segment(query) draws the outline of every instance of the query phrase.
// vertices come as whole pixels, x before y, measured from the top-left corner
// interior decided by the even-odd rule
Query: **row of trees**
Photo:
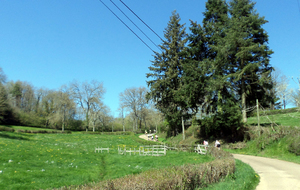
[[[120,94],[120,118],[116,118],[112,115],[110,109],[102,102],[105,91],[102,83],[94,80],[90,82],[82,82],[74,81],[67,85],[63,85],[57,90],[51,90],[43,88],[38,89],[26,82],[18,81],[7,81],[6,76],[0,67],[0,124],[15,124],[58,129],[65,130],[65,129],[72,130],[113,131],[121,130],[126,131],[148,130],[157,128],[162,122],[162,116],[149,104],[145,97],[147,90],[145,87],[133,88],[129,88]]]
[[[155,52],[154,59],[147,75],[150,91],[147,96],[165,116],[170,125],[170,131],[175,130],[182,131],[181,120],[187,120],[198,113],[211,116],[200,121],[202,135],[207,136],[214,135],[214,136],[234,134],[242,125],[242,121],[247,122],[247,108],[255,106],[257,98],[264,107],[274,107],[277,100],[271,73],[274,69],[270,64],[270,57],[273,52],[268,45],[268,34],[262,27],[267,21],[257,13],[254,8],[255,3],[250,0],[232,0],[227,3],[223,0],[207,0],[202,25],[192,21],[189,29],[190,33],[187,33],[184,24],[180,24],[180,15],[174,11],[164,32],[165,39],[160,46],[162,52]]]
[[[37,89],[29,83],[20,81],[12,81],[6,82],[6,76],[0,67],[0,74],[1,78],[0,85],[0,123],[5,124],[18,124],[50,128],[58,128],[64,131],[65,128],[74,130],[93,128],[94,132],[96,120],[100,122],[102,129],[106,127],[111,119],[110,110],[104,105],[102,101],[105,90],[102,83],[97,81],[83,82],[82,83],[75,81],[68,85],[64,85],[59,88],[59,90],[50,90],[43,88]]]

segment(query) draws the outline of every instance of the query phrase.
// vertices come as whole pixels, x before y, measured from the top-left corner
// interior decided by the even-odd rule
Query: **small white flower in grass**
[[[130,167],[130,165],[127,166]]]
[[[17,163],[20,164],[20,162]]]
[[[43,169],[40,171],[44,172],[46,170]]]
[[[54,162],[55,161],[51,161],[52,165]]]
[[[77,170],[77,165],[76,168]]]
[[[10,163],[14,161],[12,160],[7,161]]]
[[[2,172],[4,171],[0,170],[0,174],[4,173]]]

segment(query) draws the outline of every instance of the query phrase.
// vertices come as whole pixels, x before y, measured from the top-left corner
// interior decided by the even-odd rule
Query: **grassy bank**
[[[227,149],[232,153],[253,155],[274,158],[294,162],[300,164],[300,128],[300,112],[295,109],[290,111],[296,111],[289,113],[280,113],[274,112],[274,115],[269,115],[261,116],[260,119],[261,128],[257,128],[257,117],[252,117],[248,118],[248,125],[249,125],[247,134],[250,138],[250,140],[246,142],[243,142],[243,148],[233,149]],[[290,110],[283,110],[280,112],[289,112]],[[273,128],[270,126],[273,121]],[[262,133],[259,136],[259,131]]]
[[[255,172],[249,165],[244,163],[239,160],[236,160],[236,170],[234,174],[232,175],[227,176],[224,180],[219,183],[213,184],[208,186],[205,190],[254,190],[258,184],[259,182],[259,176]]]

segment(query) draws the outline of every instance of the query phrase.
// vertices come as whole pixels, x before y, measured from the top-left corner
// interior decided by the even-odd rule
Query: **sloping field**
[[[277,124],[278,125],[286,126],[295,127],[295,126],[300,127],[300,112],[294,112],[292,113],[279,114],[271,115],[263,115],[265,114],[260,115],[260,124],[263,126],[268,126],[273,122]],[[247,123],[250,125],[257,125],[258,121],[257,117],[249,117]]]
[[[142,144],[139,144],[138,137],[131,135],[97,135],[77,133],[67,134],[32,134],[22,133],[0,132],[0,189],[40,189],[55,188],[73,185],[86,184],[91,182],[117,178],[131,174],[137,174],[150,169],[162,168],[174,165],[182,165],[186,163],[201,163],[211,161],[213,157],[205,156],[201,156],[194,153],[176,152],[168,152],[166,156],[157,157],[133,155],[119,155],[117,152],[118,146],[130,148],[137,148]],[[105,150],[103,153],[95,153],[95,147],[111,148],[108,154]]]

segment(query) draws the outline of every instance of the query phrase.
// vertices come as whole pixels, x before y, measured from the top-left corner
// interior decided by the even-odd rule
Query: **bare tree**
[[[285,75],[281,75],[280,80],[279,79],[277,86],[277,90],[276,88],[279,97],[280,97],[282,104],[284,108],[285,110],[286,108],[286,107],[290,100],[292,92],[293,92],[292,89],[288,89],[289,80]]]
[[[125,106],[121,104],[120,105],[118,111],[119,111],[119,115],[120,115],[122,120],[123,132],[125,132],[125,115],[124,117],[125,111]]]
[[[101,111],[99,115],[98,114],[98,118],[102,126],[102,132],[104,129],[106,125],[107,127],[111,119],[109,118],[111,118],[110,113],[110,109],[108,107],[104,106],[103,106]]]
[[[146,108],[147,104],[147,101],[145,96],[147,92],[147,89],[144,87],[140,87],[138,88],[128,88],[122,93],[120,93],[120,104],[126,108],[129,110],[127,111],[131,111],[134,117],[134,123],[135,125],[134,130],[137,130],[138,128],[138,121],[140,121],[140,129],[143,118],[143,109]]]
[[[71,117],[75,115],[76,109],[76,107],[74,102],[71,98],[71,94],[69,88],[68,90],[67,86],[63,85],[60,89],[58,93],[57,100],[57,107],[58,111],[57,111],[59,119],[62,121],[62,131],[64,131],[65,127],[66,126],[68,121]]]
[[[89,126],[90,122],[90,116],[89,118],[91,106],[94,103],[100,103],[104,93],[105,93],[105,90],[103,86],[103,83],[93,80],[89,83],[87,81],[85,82],[80,83],[76,81],[75,81],[70,84],[70,87],[72,95],[74,99],[83,111],[85,115],[86,125],[86,130],[88,131]]]
[[[300,77],[296,79],[295,80],[292,76],[292,80],[298,85],[298,89],[295,89],[295,90],[292,95],[292,101],[294,105],[300,108]]]
[[[101,103],[103,102],[97,103],[95,103],[95,102],[91,104],[90,113],[91,119],[90,119],[92,124],[93,130],[94,133],[95,131],[96,122],[99,120],[100,122],[100,118],[105,112],[105,106]]]

